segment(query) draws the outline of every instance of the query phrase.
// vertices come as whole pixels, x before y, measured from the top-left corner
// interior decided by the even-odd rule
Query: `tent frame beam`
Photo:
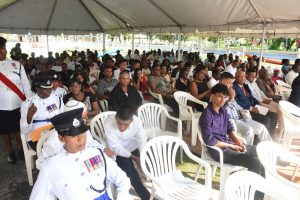
[[[248,2],[249,2],[251,6],[259,17],[260,17],[264,24],[266,24],[266,22],[264,18],[256,6],[253,2],[252,0],[248,0]]]
[[[0,11],[1,11],[12,6],[21,1],[22,0],[17,0],[12,3],[8,4],[0,9]]]
[[[153,5],[155,7],[162,13],[167,17],[174,23],[179,27],[181,27],[180,23],[177,21],[170,15],[164,10],[159,6],[152,0],[146,0]]]
[[[97,20],[91,12],[87,7],[82,0],[79,0],[80,4],[83,6],[90,16],[95,22],[99,27],[102,33],[103,31],[104,33],[104,28],[102,26]]]
[[[48,30],[53,17],[54,12],[56,8],[57,0],[55,0],[50,14],[47,24],[46,29]]]
[[[96,0],[94,0],[96,3],[107,11],[118,19],[125,24],[126,27],[130,26],[130,28],[134,28],[122,18],[119,16],[117,14],[107,7],[103,5],[103,4]]]

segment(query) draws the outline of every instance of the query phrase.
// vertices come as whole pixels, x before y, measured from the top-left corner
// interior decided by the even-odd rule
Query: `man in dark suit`
[[[245,109],[249,110],[253,120],[257,121],[265,125],[267,128],[271,136],[276,133],[275,132],[277,121],[277,114],[273,112],[267,111],[269,112],[265,115],[259,114],[259,113],[258,109],[254,106],[259,105],[259,101],[253,96],[249,88],[245,83],[246,78],[245,77],[245,72],[241,71],[237,71],[236,76],[236,81],[234,82],[233,87],[236,93],[235,99],[238,104],[244,109]]]

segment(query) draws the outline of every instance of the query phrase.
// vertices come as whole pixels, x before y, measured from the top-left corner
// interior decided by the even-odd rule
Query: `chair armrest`
[[[199,100],[193,96],[191,95],[189,95],[189,99],[187,99],[193,102],[201,105],[205,108],[207,107],[208,103],[207,103],[203,101]]]
[[[210,164],[202,159],[198,157],[191,153],[191,152],[186,144],[186,143],[182,145],[184,151],[189,158],[205,168],[205,185],[210,188],[212,188],[212,176],[211,178],[212,170]]]
[[[176,122],[177,122],[177,127],[178,125],[177,130],[178,135],[179,133],[180,138],[182,138],[182,121],[180,119],[173,117],[167,112],[165,113],[166,115],[166,117]]]
[[[204,144],[206,147],[216,150],[219,154],[219,160],[221,167],[223,164],[223,150],[222,152],[221,148],[215,146],[211,146]],[[203,145],[202,143],[201,145]]]

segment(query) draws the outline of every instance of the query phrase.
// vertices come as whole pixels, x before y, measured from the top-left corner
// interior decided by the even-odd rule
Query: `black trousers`
[[[258,113],[250,112],[251,115],[253,120],[257,121],[265,125],[269,132],[272,137],[272,139],[275,133],[277,122],[277,114],[273,112],[268,111],[267,115],[262,115]]]
[[[123,157],[121,156],[117,156],[116,159],[117,164],[126,174],[129,178],[131,182],[131,184],[139,196],[142,200],[148,200],[150,199],[150,195],[149,191],[145,188],[142,182],[140,177],[135,168],[133,162],[130,158]],[[139,156],[139,152],[137,149],[132,152],[133,155]]]
[[[228,150],[224,151],[223,154],[224,163],[241,166],[248,168],[248,170],[256,173],[264,177],[265,177],[265,171],[258,158],[256,150],[256,145],[246,145],[247,152],[243,153],[237,152],[238,151]],[[213,159],[219,161],[219,154],[214,150],[209,150],[212,155]],[[263,200],[264,196],[262,192],[256,192],[255,195],[255,200]]]

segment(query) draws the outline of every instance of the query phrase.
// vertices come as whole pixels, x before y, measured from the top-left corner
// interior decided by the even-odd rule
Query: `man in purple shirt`
[[[205,143],[210,146],[215,146],[221,148],[223,152],[223,159],[224,163],[229,163],[229,164],[242,166],[248,168],[248,170],[259,174],[264,175],[264,171],[260,162],[257,156],[256,149],[256,145],[245,145],[240,141],[238,136],[234,130],[232,123],[229,120],[229,116],[225,108],[223,107],[227,100],[229,93],[227,86],[221,84],[217,84],[212,88],[211,93],[211,103],[203,112],[199,121],[199,125],[202,133],[202,137]],[[214,160],[219,161],[219,155],[217,151],[213,149],[208,148],[209,153]]]

